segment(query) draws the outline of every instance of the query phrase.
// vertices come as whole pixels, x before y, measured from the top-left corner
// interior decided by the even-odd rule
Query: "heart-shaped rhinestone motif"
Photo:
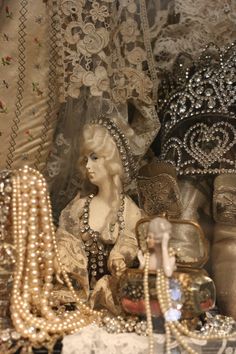
[[[210,125],[198,123],[191,127],[185,135],[184,140],[184,147],[186,152],[193,158],[202,166],[206,169],[213,165],[216,162],[221,162],[223,157],[231,148],[235,144],[236,138],[236,131],[234,127],[228,123],[221,122]]]

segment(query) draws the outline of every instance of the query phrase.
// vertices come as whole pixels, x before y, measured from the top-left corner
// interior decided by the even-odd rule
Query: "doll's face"
[[[98,186],[105,183],[109,177],[108,169],[107,168],[105,162],[105,158],[97,153],[96,152],[92,152],[85,156],[85,165],[88,177],[91,183]]]
[[[161,244],[162,240],[162,235],[163,234],[159,233],[148,232],[148,239],[147,237],[148,247],[150,248],[154,248],[156,245]]]

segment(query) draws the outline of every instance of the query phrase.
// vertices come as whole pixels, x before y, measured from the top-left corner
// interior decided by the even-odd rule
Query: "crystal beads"
[[[108,273],[107,264],[109,254],[111,249],[111,245],[105,244],[101,241],[100,233],[92,229],[89,224],[89,215],[90,203],[94,197],[94,193],[88,196],[84,205],[83,214],[80,223],[80,230],[82,234],[87,233],[90,237],[84,243],[85,248],[85,252],[88,259],[88,269],[90,284],[90,288],[94,287],[97,280],[101,278],[104,275]],[[119,235],[123,232],[125,226],[123,214],[124,210],[124,195],[125,194],[121,193],[120,198],[120,207],[117,213],[117,220],[119,227]],[[109,227],[109,231],[112,236],[115,229],[115,225],[111,224]]]
[[[125,183],[131,182],[132,178],[135,178],[137,173],[135,160],[130,148],[128,140],[122,132],[120,128],[116,125],[114,121],[110,120],[104,116],[100,116],[97,120],[94,120],[89,123],[92,124],[98,124],[102,126],[106,129],[107,129],[110,134],[114,140],[119,151],[124,170],[125,175],[125,179]]]

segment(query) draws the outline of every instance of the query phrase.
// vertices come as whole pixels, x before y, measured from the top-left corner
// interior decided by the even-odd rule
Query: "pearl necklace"
[[[39,344],[45,341],[52,335],[60,335],[74,333],[87,325],[95,322],[100,324],[101,313],[93,310],[84,304],[75,292],[69,278],[62,265],[60,259],[56,241],[49,196],[47,192],[46,182],[40,173],[26,166],[24,168],[14,173],[12,180],[13,191],[12,198],[12,212],[14,245],[17,253],[11,301],[11,314],[13,323],[16,329],[23,337],[28,338],[31,342]],[[71,291],[77,304],[77,309],[72,313],[64,313],[63,315],[57,316],[53,310],[50,301],[50,294],[53,288],[54,263],[53,262],[55,255],[66,283]]]
[[[145,258],[144,276],[143,281],[144,292],[145,302],[146,313],[147,323],[147,330],[149,341],[149,354],[153,354],[154,352],[154,344],[153,331],[152,320],[150,303],[149,286],[148,282],[149,270],[150,253],[146,251]]]
[[[171,354],[171,334],[173,335],[179,344],[181,346],[185,349],[187,353],[192,354],[199,354],[189,346],[185,340],[184,336],[200,340],[208,340],[225,339],[232,338],[236,333],[230,334],[211,334],[199,333],[191,331],[177,320],[172,320],[165,318],[168,311],[172,309],[172,304],[170,295],[169,282],[169,278],[165,276],[163,269],[158,269],[156,275],[156,284],[157,298],[159,302],[162,313],[165,319],[166,345],[166,354]],[[154,343],[152,321],[151,315],[150,300],[148,281],[149,261],[150,256],[148,251],[145,255],[144,282],[143,280],[146,310],[147,324],[147,330],[149,338],[149,354],[154,354]]]

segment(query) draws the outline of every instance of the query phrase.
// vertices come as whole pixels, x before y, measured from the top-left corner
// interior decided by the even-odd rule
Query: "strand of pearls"
[[[149,265],[150,255],[148,251],[145,254],[145,260],[144,275],[143,282],[144,292],[145,304],[146,314],[147,324],[147,328],[149,343],[149,354],[153,354],[154,352],[154,344],[153,331],[152,320],[150,303],[149,286],[148,282],[149,274]]]
[[[166,354],[171,354],[171,348],[170,350],[171,344],[171,331],[168,323],[166,321],[165,326],[166,342]]]
[[[94,322],[100,323],[101,313],[93,310],[84,304],[75,292],[68,276],[61,263],[57,247],[50,202],[45,181],[42,175],[38,172],[26,166],[21,170],[15,172],[12,181],[13,188],[12,201],[13,237],[15,246],[17,253],[11,301],[11,312],[13,324],[18,332],[24,337],[35,343],[41,343],[49,339],[52,334],[60,335],[72,333],[76,332],[85,326]],[[53,288],[54,258],[56,256],[66,282],[74,297],[77,304],[77,310],[57,316],[52,309],[50,303],[50,294]]]
[[[166,353],[169,354],[171,353],[171,339],[170,341],[171,332],[179,344],[190,354],[197,354],[197,352],[190,347],[186,342],[184,336],[188,336],[186,337],[193,338],[202,340],[206,340],[223,339],[232,338],[233,334],[221,334],[215,335],[199,334],[193,331],[191,331],[179,322],[180,321],[174,320],[175,321],[166,320],[165,324],[166,336]],[[168,310],[170,310],[172,306],[169,289],[169,282],[168,277],[165,276],[164,271],[161,269],[157,270],[156,279],[156,287],[157,295],[161,310],[164,316]]]
[[[168,279],[164,274],[163,270],[157,270],[156,283],[157,294],[162,312],[165,317],[165,313],[172,307],[171,300],[169,294],[169,283]],[[169,338],[166,342],[166,350],[168,354],[171,353],[170,344],[170,338],[171,332],[175,337],[178,343],[181,344],[184,349],[190,354],[197,354],[184,340],[182,337],[180,332],[173,326],[173,322],[171,321],[167,321],[166,319],[166,325],[168,333]]]

